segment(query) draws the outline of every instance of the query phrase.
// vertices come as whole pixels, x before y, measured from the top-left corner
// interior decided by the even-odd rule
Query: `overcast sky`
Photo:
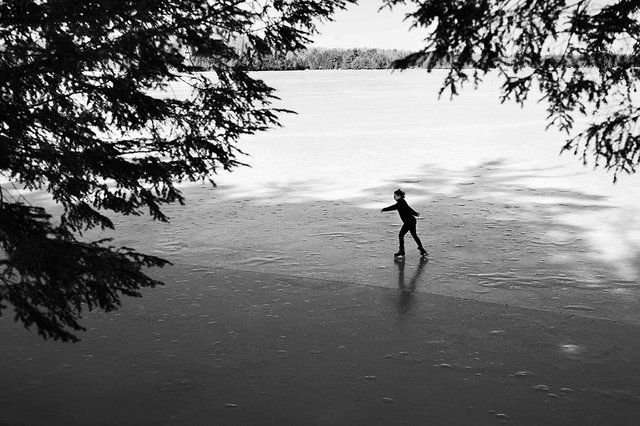
[[[395,48],[405,50],[417,50],[425,45],[421,42],[427,33],[425,29],[410,29],[410,24],[403,21],[406,13],[416,8],[414,3],[411,8],[406,6],[396,6],[392,12],[387,8],[377,12],[382,3],[380,0],[360,0],[359,5],[350,4],[347,9],[337,12],[333,17],[334,21],[317,26],[321,34],[314,37],[313,47],[342,48],[385,48],[390,49]],[[613,0],[592,0],[590,4],[592,8],[598,9],[607,4],[611,4]]]
[[[397,7],[391,12],[387,9],[377,12],[383,2],[375,0],[365,0],[356,5],[350,5],[347,10],[337,12],[333,17],[334,21],[323,24],[318,27],[321,34],[314,38],[314,47],[340,48],[394,48],[408,50],[418,50],[421,46],[421,41],[424,36],[425,30],[421,32],[415,29],[410,31],[410,24],[403,21],[405,14],[410,9]]]

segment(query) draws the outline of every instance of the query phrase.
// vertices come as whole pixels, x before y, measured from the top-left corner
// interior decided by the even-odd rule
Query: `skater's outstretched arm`
[[[381,209],[381,212],[384,212],[396,210],[398,209],[398,203],[395,204]]]

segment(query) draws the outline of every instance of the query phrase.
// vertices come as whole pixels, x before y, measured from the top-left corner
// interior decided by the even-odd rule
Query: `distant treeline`
[[[310,49],[284,55],[268,55],[260,57],[241,57],[240,62],[249,69],[257,71],[278,70],[308,70],[351,69],[389,69],[394,61],[405,56],[411,52],[394,49],[336,49],[311,48]],[[208,68],[208,57],[196,57],[192,59],[196,64],[204,68]]]
[[[276,56],[272,55],[262,58],[244,58],[245,64],[249,69],[258,70],[298,70],[309,69],[314,70],[337,69],[382,69],[389,68],[393,62],[409,53],[405,51],[378,49],[323,49],[313,48],[295,53],[289,53],[285,56]]]
[[[313,48],[297,52],[290,52],[285,55],[268,55],[259,57],[255,56],[251,57],[243,56],[239,61],[249,69],[256,71],[314,70],[348,69],[352,70],[373,69],[390,69],[395,61],[409,55],[409,51],[393,49],[376,49],[362,48],[340,49]],[[593,60],[581,57],[569,57],[569,67],[593,67],[597,65],[631,65],[640,66],[638,58],[632,55],[617,54],[598,58],[599,64],[595,64]],[[193,62],[204,69],[210,69],[209,58],[202,56],[192,57]],[[560,62],[567,59],[559,56],[548,56],[544,60]],[[444,62],[436,64],[435,68],[449,68],[449,63]],[[424,61],[414,67],[427,68]]]
[[[616,54],[611,53],[607,54],[603,54],[597,57],[593,58],[582,56],[572,56],[568,58],[568,66],[571,67],[583,68],[600,67],[604,68],[617,66],[634,68],[640,66],[640,57],[628,54]],[[545,60],[560,63],[563,59],[567,60],[559,55],[545,57]]]

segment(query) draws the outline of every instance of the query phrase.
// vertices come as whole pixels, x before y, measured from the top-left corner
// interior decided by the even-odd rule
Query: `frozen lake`
[[[558,155],[566,136],[553,130],[545,131],[545,106],[536,102],[538,96],[535,92],[524,109],[513,103],[501,105],[498,98],[498,80],[489,76],[477,91],[469,84],[459,97],[450,100],[446,95],[438,102],[437,93],[446,73],[442,70],[429,74],[421,70],[394,72],[382,71],[313,71],[257,73],[258,77],[277,88],[284,107],[292,109],[299,114],[283,116],[284,128],[247,138],[240,146],[253,156],[249,160],[253,170],[240,170],[222,180],[267,196],[267,184],[288,185],[295,182],[315,182],[312,198],[352,197],[362,194],[362,190],[392,178],[405,179],[428,168],[441,170],[452,177],[491,162],[500,162],[502,168],[515,173],[536,171],[531,183],[539,187],[574,189],[588,193],[626,198],[636,193],[638,178],[623,176],[620,183],[614,187],[611,176],[584,166],[570,154]]]
[[[544,201],[539,195],[536,200],[554,205],[569,201],[558,193],[564,191],[585,194],[614,209],[565,215],[559,218],[580,227],[596,252],[614,261],[621,256],[637,256],[640,237],[638,214],[640,181],[637,176],[621,176],[616,184],[612,184],[613,175],[583,164],[569,152],[559,155],[566,136],[553,129],[545,131],[545,106],[536,102],[539,97],[535,92],[523,109],[514,103],[499,104],[497,79],[489,77],[476,91],[470,84],[458,98],[437,100],[437,93],[445,73],[439,70],[429,74],[419,69],[404,72],[372,71],[316,71],[259,73],[259,77],[278,89],[283,105],[299,113],[282,117],[284,127],[243,140],[241,148],[251,155],[251,168],[218,177],[218,183],[234,186],[238,194],[281,200],[315,199],[336,200],[360,197],[370,189],[395,179],[410,188],[413,177],[427,171],[443,179],[429,191],[441,194],[454,194],[459,183],[470,180],[479,168],[489,165],[512,184],[554,191]],[[481,195],[499,198],[509,196],[509,202],[531,201],[529,195],[508,194],[495,187],[496,192]],[[637,271],[628,270],[628,274],[636,278]],[[577,121],[577,130],[584,123],[583,119]]]
[[[147,217],[115,218],[116,232],[99,235],[145,252],[163,256],[175,263],[204,267],[220,267],[397,288],[399,276],[414,276],[418,291],[560,311],[578,311],[588,315],[640,322],[639,298],[640,242],[640,177],[622,175],[614,185],[612,175],[583,164],[569,153],[559,154],[566,136],[554,130],[545,131],[545,110],[535,94],[524,108],[512,103],[499,104],[498,81],[490,77],[476,91],[469,85],[457,99],[436,99],[445,72],[403,71],[314,71],[257,73],[259,77],[278,90],[279,106],[298,112],[281,116],[283,127],[244,138],[238,146],[250,156],[240,159],[252,165],[216,176],[217,189],[203,184],[184,186],[188,205],[167,207],[171,224],[152,223]],[[412,240],[407,240],[406,272],[393,262],[400,222],[395,213],[380,214],[379,209],[393,203],[392,192],[398,187],[405,189],[410,206],[422,213],[417,230],[430,254],[428,269],[418,267]],[[186,87],[177,85],[172,88],[177,97],[185,95]]]
[[[251,156],[245,159],[251,166],[217,176],[218,189],[196,184],[186,188],[187,208],[170,207],[171,225],[153,224],[141,219],[127,219],[117,225],[126,243],[182,263],[278,273],[389,287],[397,286],[397,271],[391,255],[397,247],[396,236],[400,224],[396,214],[379,214],[380,208],[392,204],[392,191],[401,185],[412,208],[423,213],[417,229],[430,253],[429,272],[423,272],[417,290],[491,301],[497,300],[527,307],[579,310],[590,315],[639,321],[637,312],[640,241],[639,176],[621,176],[615,185],[611,174],[582,165],[579,159],[567,153],[559,155],[566,135],[546,129],[544,105],[536,103],[535,93],[525,108],[498,100],[498,80],[490,78],[476,90],[469,86],[454,100],[436,98],[444,72],[404,71],[315,71],[258,73],[258,77],[279,90],[280,105],[298,113],[282,116],[283,127],[243,139],[239,147]],[[408,257],[406,273],[417,268]],[[185,88],[175,86],[175,94],[182,95]]]
[[[114,237],[116,245],[125,245],[170,259],[176,266],[151,272],[167,285],[146,291],[142,299],[124,298],[122,308],[110,313],[85,313],[83,342],[73,345],[47,341],[7,319],[3,322],[4,362],[3,420],[17,424],[209,424],[215,418],[226,424],[394,424],[451,423],[489,425],[505,420],[522,425],[632,424],[638,416],[637,328],[640,323],[640,269],[639,176],[622,176],[615,186],[610,175],[584,167],[571,155],[558,156],[564,135],[544,131],[544,107],[533,102],[524,109],[512,104],[499,105],[495,80],[452,101],[435,98],[443,73],[366,71],[259,73],[279,91],[282,106],[299,112],[282,118],[284,127],[241,140],[250,167],[217,176],[217,189],[204,184],[184,186],[187,206],[168,206],[169,224],[154,223],[147,217],[115,218],[116,231],[87,237]],[[422,261],[409,238],[406,261],[393,261],[400,221],[395,212],[381,213],[380,208],[393,204],[392,193],[399,185],[406,190],[408,203],[421,214],[417,230],[429,253],[429,262]]]

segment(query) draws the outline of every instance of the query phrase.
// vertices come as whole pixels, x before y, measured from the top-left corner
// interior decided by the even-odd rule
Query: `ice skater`
[[[406,194],[401,189],[397,189],[394,193],[394,199],[397,201],[394,205],[381,209],[382,212],[397,210],[403,223],[403,225],[398,235],[399,241],[399,251],[393,255],[396,257],[404,257],[405,253],[404,248],[404,237],[408,231],[409,232],[417,244],[421,256],[425,256],[429,253],[424,249],[416,231],[416,217],[421,215],[412,209],[407,203],[404,198]]]

